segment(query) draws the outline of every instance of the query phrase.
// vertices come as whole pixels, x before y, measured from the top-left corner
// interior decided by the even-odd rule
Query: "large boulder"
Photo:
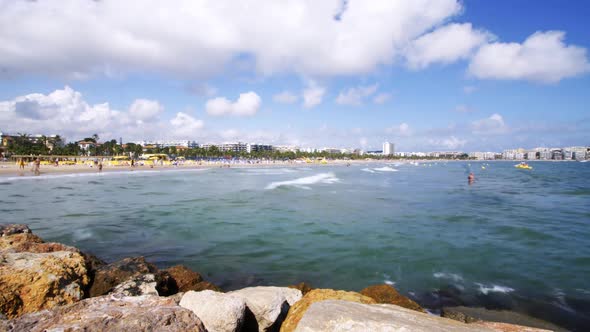
[[[31,233],[26,225],[6,225],[0,227],[0,288],[0,312],[9,318],[13,318],[25,313],[51,308],[58,305],[73,303],[82,299],[86,288],[89,282],[85,259],[81,253],[75,248],[56,243],[44,243],[42,239]]]
[[[201,332],[206,330],[199,318],[191,311],[178,306],[172,299],[154,296],[140,296],[119,298],[111,295],[82,300],[77,303],[25,315],[21,317],[4,323],[4,329],[8,331],[29,331],[33,332],[50,331],[150,331],[188,331]]]
[[[396,289],[391,286],[386,284],[370,286],[360,291],[360,293],[364,295],[374,299],[377,303],[384,304],[392,304],[396,305],[421,312],[426,312],[421,306],[412,300],[400,294]]]
[[[520,313],[511,311],[499,310],[492,310],[484,308],[458,306],[456,307],[446,307],[442,308],[441,315],[443,317],[467,323],[483,324],[489,326],[495,326],[500,330],[504,331],[502,327],[507,331],[514,331],[513,326],[527,326],[527,330],[536,331],[534,328],[547,330],[560,331],[565,331],[567,330],[549,322]]]
[[[116,286],[112,293],[113,295],[121,297],[130,296],[155,295],[158,296],[158,292],[156,288],[157,284],[154,274],[145,274],[130,279]]]
[[[244,322],[246,310],[246,302],[241,298],[234,296],[209,290],[199,291],[200,292],[190,291],[184,294],[180,301],[180,306],[190,310],[200,318],[206,328],[210,332],[235,332],[240,331]]]
[[[153,274],[157,283],[156,287],[160,295],[171,295],[177,292],[176,286],[172,278],[166,273],[161,271],[154,265],[145,261],[145,257],[134,257],[124,259],[107,265],[99,266],[94,272],[94,279],[89,291],[89,296],[94,297],[106,294],[113,290],[116,286],[126,281],[140,276],[146,274]]]
[[[185,266],[181,265],[175,265],[163,271],[168,273],[175,282],[178,292],[196,291],[209,290],[217,291],[221,291],[221,289],[213,284],[209,282],[203,280],[202,276],[197,272],[191,270]]]
[[[343,291],[328,289],[314,289],[307,293],[302,299],[297,302],[290,308],[287,316],[280,329],[281,332],[289,332],[294,331],[301,319],[304,315],[309,306],[316,302],[328,300],[341,300],[361,303],[366,304],[376,304],[375,300],[356,292]]]
[[[309,291],[313,290],[313,287],[310,285],[304,282],[300,282],[299,284],[287,286],[290,288],[292,288],[300,290],[302,294],[303,295],[307,294]]]
[[[256,320],[256,324],[259,331],[278,331],[290,308],[294,304],[302,298],[302,294],[300,290],[284,287],[261,286],[259,287],[251,287],[229,292],[228,294],[242,298],[246,303],[249,309],[253,314]],[[250,325],[248,328],[252,328]]]
[[[328,300],[311,304],[295,330],[308,332],[331,331],[400,331],[427,332],[433,331],[456,332],[495,331],[484,326],[475,326],[419,312],[394,305],[384,304],[365,304],[347,301],[335,300]]]

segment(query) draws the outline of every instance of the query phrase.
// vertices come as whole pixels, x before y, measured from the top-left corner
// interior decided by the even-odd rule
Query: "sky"
[[[42,0],[32,1],[0,0],[0,131],[6,133],[59,134],[72,141],[98,134],[101,140],[120,139],[124,141],[188,139],[203,143],[241,142],[318,147],[380,149],[383,141],[395,142],[397,151],[500,151],[504,149],[590,145],[590,61],[588,55],[590,6],[586,0],[494,0],[320,0],[178,0],[173,2],[154,0]]]

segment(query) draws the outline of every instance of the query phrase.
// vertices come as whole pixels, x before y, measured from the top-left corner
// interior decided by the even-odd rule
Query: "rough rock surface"
[[[255,317],[257,325],[259,331],[278,331],[288,312],[291,306],[302,298],[302,294],[300,290],[284,287],[271,287],[273,286],[261,287],[250,287],[227,293],[228,294],[242,298],[246,303],[249,309]],[[252,328],[249,324],[248,328]]]
[[[159,271],[156,266],[145,261],[144,257],[136,257],[132,258],[128,258],[106,265],[98,267],[94,274],[94,279],[89,291],[89,296],[93,297],[103,295],[113,290],[119,284],[136,277],[146,274],[154,274],[157,283],[156,287],[160,295],[170,295],[177,292],[176,286],[169,274]]]
[[[290,308],[287,316],[280,329],[281,332],[287,332],[294,331],[297,325],[311,304],[317,302],[327,300],[341,300],[361,303],[366,304],[376,304],[375,300],[356,292],[341,291],[329,289],[316,289],[307,293],[302,299],[297,302]]]
[[[191,310],[196,316],[200,318],[208,332],[225,332],[240,331],[244,322],[246,310],[246,304],[244,300],[238,297],[209,290],[199,291],[200,292],[190,291],[185,293],[179,303],[181,307]]]
[[[299,284],[287,286],[290,288],[292,288],[297,289],[301,291],[303,296],[304,295],[306,294],[314,288],[310,285],[304,282],[300,282]]]
[[[13,318],[25,313],[32,312],[78,301],[83,298],[85,289],[89,282],[86,266],[85,259],[76,248],[70,247],[56,243],[44,243],[42,239],[32,234],[26,225],[5,225],[0,227],[1,236],[0,241],[0,312],[9,318]]]
[[[170,299],[154,296],[143,296],[118,298],[113,296],[103,296],[88,299],[72,304],[25,315],[19,318],[5,322],[4,327],[7,331],[29,331],[33,332],[50,331],[186,331],[207,331],[197,316],[189,310],[179,307]]]
[[[157,283],[154,274],[147,274],[145,275],[141,275],[128,280],[116,286],[112,293],[113,295],[121,297],[127,296],[158,295],[158,292],[156,288]]]
[[[549,330],[532,327],[511,324],[507,323],[493,322],[478,322],[473,324],[469,324],[469,326],[479,326],[492,329],[497,332],[550,332],[556,330]]]
[[[456,332],[495,331],[484,326],[476,326],[447,319],[388,304],[366,304],[337,300],[327,300],[313,303],[300,321],[295,331],[315,332],[324,331],[400,331],[429,332],[433,331]]]
[[[179,292],[195,291],[210,290],[217,291],[221,291],[221,289],[209,282],[203,280],[202,276],[198,273],[191,270],[185,266],[181,265],[175,265],[163,271],[168,273],[175,282]]]
[[[396,289],[391,286],[386,284],[376,285],[365,288],[360,293],[364,295],[374,299],[377,303],[384,304],[392,304],[396,305],[421,312],[426,312],[421,306],[412,300],[400,294]]]
[[[483,308],[479,308],[458,306],[459,307],[446,307],[442,309],[441,316],[467,323],[486,324],[490,326],[494,324],[491,322],[497,322],[498,329],[499,327],[506,326],[506,331],[515,331],[509,326],[531,326],[527,329],[535,328],[557,331],[566,331],[566,330],[549,322],[522,314],[517,312],[498,310],[492,310]],[[536,331],[535,329],[529,331]]]

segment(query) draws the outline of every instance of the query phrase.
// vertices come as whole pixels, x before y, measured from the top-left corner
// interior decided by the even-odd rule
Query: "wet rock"
[[[163,271],[169,274],[171,278],[175,281],[178,292],[196,291],[211,290],[221,292],[222,290],[218,287],[210,282],[204,281],[201,275],[197,272],[191,270],[185,266],[181,265],[176,265]]]
[[[3,224],[5,225],[0,225],[0,236],[5,237],[3,236],[8,236],[16,234],[27,233],[32,233],[31,231],[26,224]]]
[[[8,317],[13,318],[22,314],[50,308],[55,306],[69,304],[81,300],[84,294],[84,288],[89,284],[84,259],[80,254],[68,251],[59,251],[46,253],[14,252],[0,251],[0,311]]]
[[[418,332],[443,331],[451,332],[486,331],[494,331],[483,326],[474,326],[404,308],[399,306],[386,304],[366,304],[337,300],[329,300],[314,303],[310,306],[294,331],[304,331],[308,332],[321,331],[414,331]]]
[[[112,293],[115,296],[123,297],[126,296],[132,296],[153,295],[157,296],[158,292],[156,288],[157,283],[154,274],[145,274],[130,279],[116,286]]]
[[[384,284],[380,285],[376,285],[365,288],[360,293],[364,295],[374,299],[377,303],[386,304],[392,304],[396,305],[413,310],[421,312],[426,312],[421,306],[412,300],[400,294],[396,289],[389,285]]]
[[[312,303],[328,300],[341,300],[361,303],[366,304],[376,304],[375,300],[356,292],[342,291],[327,289],[314,289],[306,294],[303,298],[291,306],[287,316],[280,329],[281,332],[289,332],[294,331],[306,311]]]
[[[240,331],[244,322],[246,310],[246,302],[241,298],[228,294],[220,293],[209,290],[199,291],[199,292],[192,291],[186,292],[180,301],[180,306],[190,310],[200,318],[206,328],[210,332],[226,332]]]
[[[303,296],[304,295],[306,294],[310,291],[314,289],[313,288],[312,286],[304,282],[302,282],[300,283],[295,285],[291,285],[287,287],[297,289],[301,291]]]
[[[259,331],[278,331],[288,312],[291,306],[302,298],[302,294],[300,290],[284,287],[260,286],[258,287],[250,287],[227,293],[229,295],[235,296],[243,299],[254,316],[256,320],[256,324]]]
[[[468,323],[477,323],[484,322],[486,326],[490,327],[490,322],[506,323],[508,331],[512,331],[509,326],[524,326],[534,328],[544,329],[556,331],[564,331],[566,330],[551,323],[513,311],[495,310],[491,310],[483,308],[476,308],[459,306],[457,307],[446,307],[442,309],[441,316],[452,319]],[[498,325],[498,327],[502,327],[504,325]]]
[[[175,331],[188,331],[201,332],[206,330],[199,318],[191,311],[178,306],[171,299],[154,296],[142,296],[118,298],[113,296],[104,296],[82,300],[74,304],[59,307],[35,313],[28,314],[14,320],[8,321],[4,328],[8,331],[29,331],[33,332],[50,331]]]
[[[98,267],[94,274],[94,279],[88,294],[92,297],[103,295],[109,292],[119,284],[133,278],[146,274],[154,274],[157,283],[156,287],[160,295],[173,295],[177,290],[172,278],[167,273],[163,273],[158,270],[156,266],[145,261],[144,257],[134,257],[121,260],[114,263]]]

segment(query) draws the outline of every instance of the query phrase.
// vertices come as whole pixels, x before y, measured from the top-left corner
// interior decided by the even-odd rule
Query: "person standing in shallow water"
[[[34,175],[40,175],[40,160],[38,157],[34,162],[33,171],[34,169]]]
[[[98,169],[99,173],[102,172],[103,165],[101,160],[98,164]]]
[[[473,184],[475,180],[475,177],[473,173],[471,172],[468,176],[468,184]]]

